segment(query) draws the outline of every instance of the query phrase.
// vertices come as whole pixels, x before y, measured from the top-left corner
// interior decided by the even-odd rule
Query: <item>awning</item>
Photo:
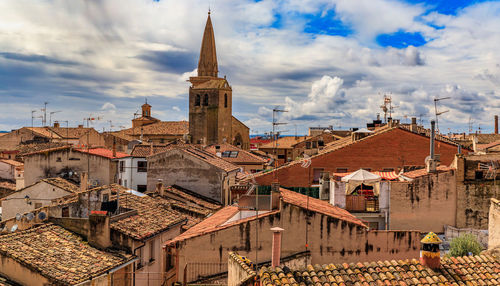
[[[379,183],[382,177],[365,170],[361,169],[348,175],[344,176],[341,180],[346,183],[346,195],[352,194],[358,186],[366,185],[367,186],[372,186],[373,188],[374,195],[379,196]]]
[[[395,171],[391,171],[383,172],[375,171],[371,173],[373,173],[381,177],[382,179],[387,180],[394,180],[398,178],[399,176]]]

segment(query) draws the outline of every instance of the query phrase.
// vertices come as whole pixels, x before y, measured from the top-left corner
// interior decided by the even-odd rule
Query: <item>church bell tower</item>
[[[225,78],[218,78],[218,66],[214,33],[209,11],[203,36],[198,65],[198,75],[189,79],[191,83],[189,90],[189,133],[191,137],[191,142],[197,144],[205,144],[207,145],[225,142],[231,143],[232,137],[232,89]]]

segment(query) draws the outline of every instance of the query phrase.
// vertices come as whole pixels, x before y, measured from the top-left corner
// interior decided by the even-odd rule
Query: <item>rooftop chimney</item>
[[[91,213],[89,217],[89,223],[90,225],[88,235],[88,240],[89,244],[99,249],[104,249],[111,246],[110,233],[110,218],[107,214],[101,213]]]
[[[160,178],[156,184],[156,188],[155,192],[162,197],[163,197],[164,193],[163,184],[161,179]]]
[[[435,122],[433,119],[431,122],[430,145],[430,155],[426,161],[426,169],[428,173],[431,173],[436,171],[436,166],[434,145],[435,137]]]
[[[59,128],[60,127],[60,123],[58,122],[54,122],[53,128],[54,127],[55,128]]]
[[[112,151],[112,156],[115,158],[117,154],[116,153],[116,136],[113,136],[113,140]]]
[[[269,230],[273,231],[272,250],[272,267],[277,267],[280,265],[281,245],[282,232],[285,230],[279,227],[274,227]]]
[[[78,128],[83,128],[83,125],[80,124],[79,126],[78,124]]]
[[[422,247],[420,258],[420,263],[424,266],[426,266],[434,270],[440,269],[440,253],[439,246],[442,242],[436,234],[430,231],[421,241]]]
[[[417,132],[417,119],[416,117],[412,117],[411,119],[411,123],[410,130],[413,132]]]
[[[222,157],[222,155],[220,151],[220,145],[216,145],[215,148],[216,156],[218,157]]]
[[[498,134],[498,115],[496,115],[494,116],[495,126],[494,133],[497,134]]]
[[[82,192],[87,190],[88,182],[88,176],[87,172],[81,172],[80,177],[80,191]]]

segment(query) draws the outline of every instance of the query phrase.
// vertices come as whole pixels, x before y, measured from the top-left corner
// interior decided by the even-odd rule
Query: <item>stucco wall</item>
[[[0,179],[4,179],[13,180],[15,179],[15,167],[11,165],[4,162],[0,161]]]
[[[490,209],[489,214],[489,232],[488,245],[489,249],[500,248],[500,201],[496,199],[491,199]]]
[[[52,199],[59,198],[70,194],[72,193],[42,181],[6,197],[2,200],[2,220],[4,220],[15,217],[16,213],[20,213],[23,214],[32,211],[36,208],[37,203],[39,203],[43,206],[49,205]],[[28,204],[25,199],[25,196],[29,196],[31,204]]]
[[[50,285],[50,281],[48,279],[36,272],[32,271],[13,259],[3,255],[0,255],[0,272],[2,275],[7,277],[11,280],[16,282],[22,285],[34,285],[32,286],[41,285]]]
[[[163,153],[148,157],[148,168],[147,181],[148,191],[154,190],[157,182],[161,179],[164,186],[177,185],[181,187],[197,193],[201,195],[215,200],[222,203],[225,195],[221,194],[221,190],[223,171],[201,160],[188,155],[182,151],[174,149]]]
[[[234,251],[255,261],[256,251],[256,229],[258,233],[258,262],[271,260],[271,250],[272,236],[271,227],[278,226],[284,229],[283,235],[281,256],[284,257],[306,250],[306,210],[292,205],[284,204],[281,213],[261,217],[258,221],[245,222],[219,231],[186,240],[178,243],[178,261],[177,268],[179,272],[177,278],[182,281],[182,271],[188,263],[188,269],[198,263],[209,263],[218,264],[227,262],[229,251]],[[314,264],[366,261],[387,260],[419,257],[419,232],[407,232],[377,231],[369,232],[364,228],[333,218],[321,214],[311,213],[307,234],[309,249],[312,258],[307,262]]]
[[[423,232],[427,232],[431,231],[440,233],[444,232],[444,225],[455,225],[457,208],[456,203],[457,198],[456,187],[455,172],[453,170],[444,173],[430,174],[415,179],[411,183],[401,182],[392,182],[390,193],[390,214],[389,223],[390,229],[413,230],[419,230]]]
[[[115,183],[116,163],[107,158],[99,156],[88,155],[84,153],[74,151],[70,151],[66,150],[56,151],[48,153],[35,154],[30,156],[25,157],[25,170],[24,174],[25,178],[25,184],[28,185],[32,184],[37,181],[44,178],[56,176],[68,169],[78,173],[87,172],[90,162],[90,167],[89,178],[91,182],[95,181],[102,185],[113,183]]]

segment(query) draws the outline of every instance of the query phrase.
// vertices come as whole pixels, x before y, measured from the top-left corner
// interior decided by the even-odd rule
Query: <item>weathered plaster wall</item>
[[[457,209],[456,203],[457,199],[455,173],[452,169],[448,172],[434,174],[430,174],[414,179],[412,183],[400,182],[391,182],[390,196],[389,225],[390,229],[407,230],[419,230],[423,232],[427,232],[431,231],[440,233],[444,232],[444,225],[455,225]]]
[[[271,227],[278,226],[284,229],[281,256],[285,257],[306,250],[306,243],[311,254],[311,258],[308,262],[314,264],[385,260],[415,258],[419,257],[419,233],[415,231],[408,232],[402,231],[377,231],[369,232],[364,228],[333,218],[313,212],[307,219],[306,210],[292,205],[284,204],[281,213],[264,216],[257,220],[242,223],[219,231],[189,239],[179,243],[178,248],[177,268],[180,272],[188,263],[188,268],[197,263],[208,263],[219,264],[227,262],[229,251],[234,251],[255,261],[256,253],[256,248],[258,248],[258,262],[271,260],[271,250],[272,236]],[[182,273],[177,273],[177,278],[182,281]],[[256,245],[256,229],[258,234],[258,247]],[[306,242],[306,226],[308,238]],[[306,224],[309,218],[310,224]]]
[[[34,185],[28,187],[21,191],[12,194],[6,197],[2,201],[2,221],[16,216],[16,213],[24,214],[34,210],[38,204],[45,206],[50,204],[52,199],[59,198],[71,194],[71,193],[62,189],[42,181]],[[31,204],[26,203],[25,196],[29,196]]]
[[[491,199],[490,209],[489,214],[489,232],[488,247],[489,249],[500,248],[500,201],[496,199]]]
[[[8,277],[9,279],[18,283],[22,285],[34,285],[32,286],[41,285],[51,285],[50,281],[46,278],[38,273],[29,269],[13,259],[3,255],[0,255],[0,273],[4,276]]]
[[[84,153],[64,150],[47,153],[41,153],[25,157],[25,170],[24,174],[25,178],[25,184],[28,185],[32,184],[41,179],[56,176],[68,169],[78,173],[90,171],[89,176],[90,182],[95,181],[102,185],[110,184],[115,182],[116,167],[116,163],[104,157],[88,155]]]
[[[219,202],[223,202],[224,194],[221,194],[221,187],[223,183],[223,172],[210,164],[186,154],[182,151],[178,150],[169,150],[171,151],[148,157],[148,166],[147,183],[149,192],[154,190],[157,182],[161,179],[164,186],[177,185],[181,187],[197,193],[201,195],[215,200]]]
[[[14,166],[1,161],[0,162],[0,179],[15,180],[15,168]]]
[[[500,192],[499,183],[495,181],[486,181],[483,180],[479,181],[466,181],[457,183],[457,193],[458,197],[457,206],[457,220],[456,227],[461,228],[488,229],[488,214],[490,207],[490,198],[500,199]]]

